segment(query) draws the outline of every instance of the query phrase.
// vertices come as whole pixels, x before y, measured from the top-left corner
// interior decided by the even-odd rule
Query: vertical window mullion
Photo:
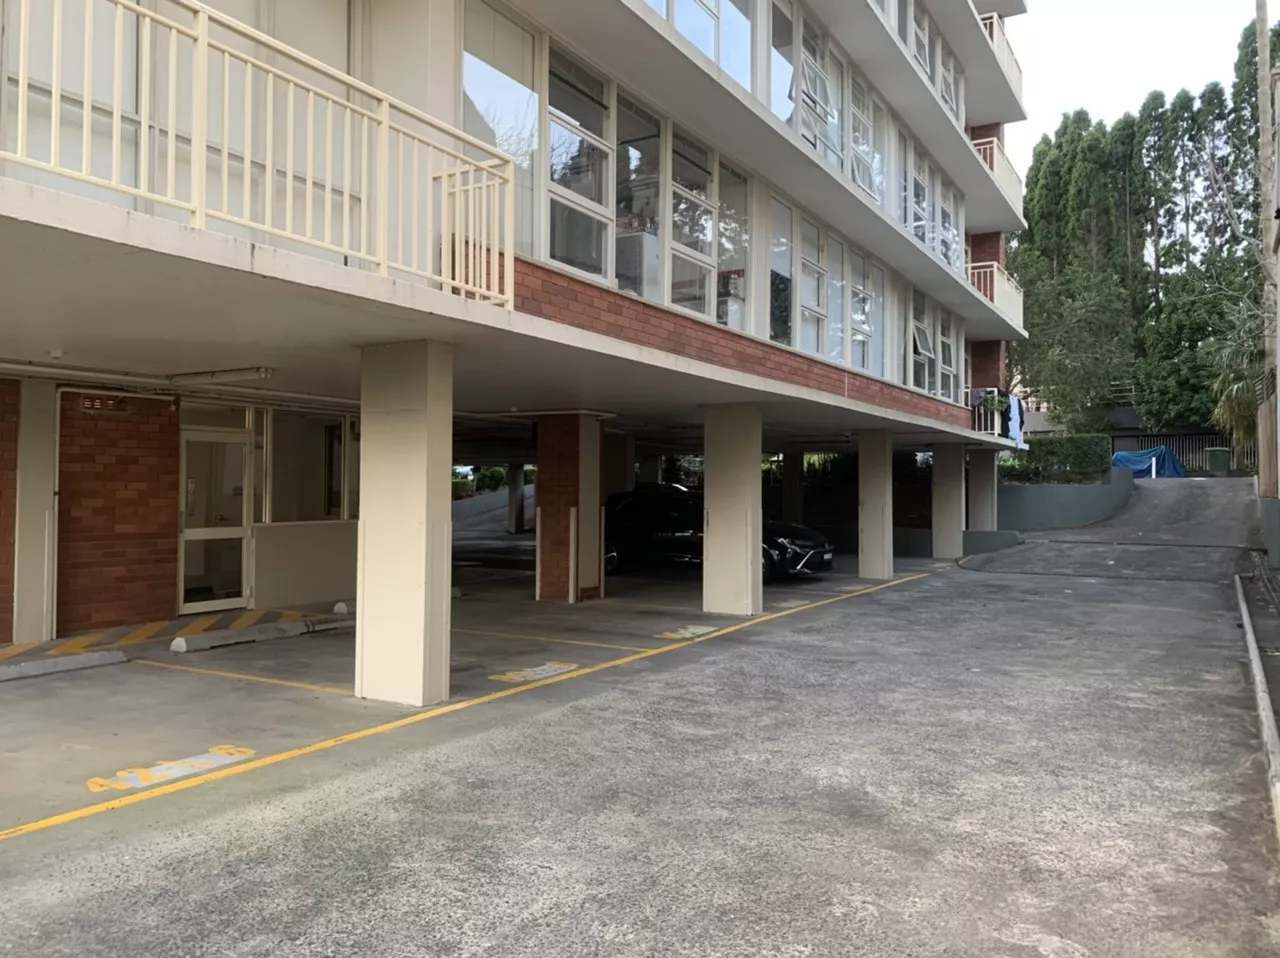
[[[670,262],[675,225],[673,215],[674,196],[673,183],[673,159],[672,152],[674,147],[673,124],[668,118],[664,117],[659,119],[662,142],[660,164],[660,193],[662,214],[669,227],[661,231],[660,239],[663,304],[668,306],[672,304],[671,267]]]

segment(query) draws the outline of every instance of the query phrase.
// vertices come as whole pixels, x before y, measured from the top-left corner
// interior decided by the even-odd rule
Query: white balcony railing
[[[1017,282],[1010,277],[1003,267],[996,263],[984,263],[969,265],[969,278],[972,285],[984,296],[1012,323],[1021,330],[1024,324],[1023,309],[1023,291]]]
[[[1006,76],[1019,103],[1023,102],[1023,75],[1022,70],[1006,34],[1002,18],[997,13],[988,13],[980,18],[994,49],[998,61]]]
[[[324,258],[356,268],[425,283],[455,295],[510,306],[512,302],[514,235],[514,165],[509,156],[403,103],[194,0],[161,0],[153,11],[128,0],[9,0],[10,57],[0,81],[0,172],[43,185]]]
[[[1014,208],[1021,214],[1024,200],[1024,184],[999,140],[994,138],[976,141],[971,145],[990,170],[1001,192]]]

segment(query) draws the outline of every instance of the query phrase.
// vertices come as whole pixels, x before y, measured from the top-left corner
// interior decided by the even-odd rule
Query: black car
[[[605,569],[609,573],[646,564],[671,563],[701,563],[703,555],[703,499],[701,495],[673,485],[650,485],[610,496],[606,503],[605,522]],[[763,524],[762,560],[766,582],[789,575],[805,575],[832,569],[833,549],[826,537],[815,531],[796,524],[767,520]]]

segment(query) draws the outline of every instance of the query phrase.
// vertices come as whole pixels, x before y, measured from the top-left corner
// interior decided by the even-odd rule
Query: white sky
[[[1053,135],[1063,113],[1085,108],[1094,119],[1112,123],[1127,111],[1137,112],[1149,91],[1162,88],[1170,98],[1184,86],[1197,95],[1209,81],[1218,80],[1230,91],[1241,30],[1255,17],[1255,0],[1028,0],[1028,14],[1007,20],[1009,39],[1024,71],[1024,102],[1030,119],[1006,128],[1006,145],[1014,166],[1025,175],[1035,145],[1043,134]],[[1280,10],[1273,2],[1273,16]]]

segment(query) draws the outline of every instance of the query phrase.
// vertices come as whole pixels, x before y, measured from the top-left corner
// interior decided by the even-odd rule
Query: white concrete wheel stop
[[[354,623],[349,615],[333,616],[321,616],[293,622],[268,623],[237,630],[228,629],[185,636],[179,633],[170,645],[170,652],[181,653],[201,651],[219,647],[288,638],[306,634],[352,627]]]

